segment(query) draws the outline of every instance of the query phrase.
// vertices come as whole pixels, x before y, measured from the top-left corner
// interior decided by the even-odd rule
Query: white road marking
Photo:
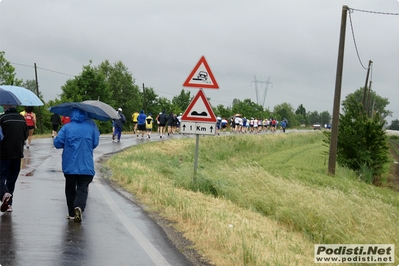
[[[141,232],[131,221],[115,202],[105,189],[101,182],[96,178],[94,178],[93,181],[101,194],[116,216],[122,223],[134,239],[135,239],[156,265],[163,266],[171,266],[168,262],[162,255],[150,242]]]

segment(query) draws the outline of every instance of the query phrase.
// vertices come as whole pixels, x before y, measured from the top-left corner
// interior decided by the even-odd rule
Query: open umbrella
[[[120,119],[120,116],[116,110],[111,106],[101,101],[97,100],[88,100],[81,102],[83,103],[99,107],[100,108],[112,118],[110,119]]]
[[[0,105],[9,105],[13,106],[20,105],[21,103],[15,95],[11,92],[7,90],[0,88]]]
[[[112,119],[106,112],[99,107],[80,102],[67,102],[48,108],[49,111],[63,116],[70,116],[73,109],[78,109],[82,110],[86,112],[89,118],[98,120],[105,121]]]
[[[44,105],[42,101],[30,90],[22,87],[10,85],[0,85],[0,88],[11,92],[16,96],[21,103],[20,104],[20,105],[25,106],[42,106]]]

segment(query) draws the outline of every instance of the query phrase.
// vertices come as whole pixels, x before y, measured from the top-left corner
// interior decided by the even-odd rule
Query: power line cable
[[[61,72],[48,69],[42,68],[37,66],[36,68],[39,69],[50,72],[69,76],[74,77],[74,75],[68,74]],[[34,68],[34,66],[23,64],[20,63],[10,62],[11,64],[16,65],[23,66],[27,67]]]
[[[367,70],[368,68],[364,66],[361,60],[358,49],[355,37],[353,26],[352,18],[351,14],[355,11],[363,12],[368,13],[383,15],[399,15],[399,13],[381,12],[377,11],[361,10],[362,9],[349,8],[349,16],[351,29],[353,41],[354,41],[354,44],[358,59],[363,69]]]
[[[349,8],[349,10],[362,12],[369,13],[377,14],[386,15],[399,15],[399,13],[383,12],[376,11],[362,10],[361,9]]]
[[[363,69],[367,70],[368,68],[364,66],[361,60],[358,49],[355,37],[353,26],[352,18],[351,13],[354,11],[351,9],[349,9],[349,16],[351,29],[352,35],[353,40],[357,56],[360,63]]]

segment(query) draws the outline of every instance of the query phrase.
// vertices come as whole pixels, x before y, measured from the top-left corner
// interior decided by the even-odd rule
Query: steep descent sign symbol
[[[199,90],[197,94],[193,99],[186,110],[182,116],[181,120],[184,121],[207,122],[216,122],[216,117],[203,91],[204,90]]]
[[[212,73],[206,60],[204,56],[201,57],[201,58],[190,74],[186,80],[183,85],[185,87],[206,88],[210,88],[217,89],[219,88],[218,84]]]

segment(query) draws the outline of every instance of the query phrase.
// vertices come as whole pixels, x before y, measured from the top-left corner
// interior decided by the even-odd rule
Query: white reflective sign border
[[[216,123],[193,122],[191,122],[193,121],[181,121],[180,127],[180,131],[181,133],[192,134],[211,135],[215,135],[216,133]]]

